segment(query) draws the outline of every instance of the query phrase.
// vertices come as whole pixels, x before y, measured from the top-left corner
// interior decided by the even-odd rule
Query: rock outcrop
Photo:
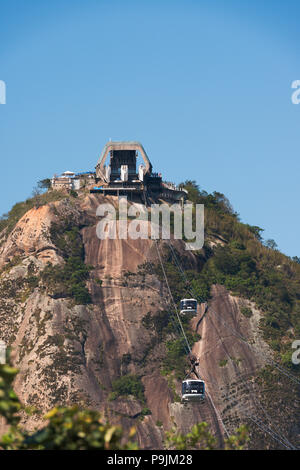
[[[250,319],[241,315],[240,306],[244,301],[232,296],[222,286],[214,286],[211,301],[207,311],[200,305],[197,317],[192,320],[192,327],[202,338],[194,344],[193,351],[200,359],[200,369],[207,386],[208,398],[203,404],[184,405],[174,400],[174,394],[167,377],[161,375],[160,366],[164,352],[163,345],[153,339],[153,332],[145,327],[143,321],[145,315],[166,311],[170,304],[165,284],[155,273],[147,272],[140,267],[148,262],[158,263],[154,242],[150,240],[99,240],[96,235],[96,210],[103,197],[91,194],[52,203],[27,212],[2,242],[0,249],[1,288],[0,313],[0,336],[13,350],[13,361],[20,370],[15,383],[15,390],[24,404],[36,406],[45,411],[58,404],[68,405],[76,403],[102,411],[110,420],[121,423],[125,427],[136,426],[139,445],[145,448],[163,448],[163,431],[176,424],[178,429],[186,433],[193,424],[203,420],[207,421],[222,447],[224,436],[244,420],[244,412],[256,406],[249,391],[254,386],[250,379],[264,363],[270,352],[260,335],[258,325],[261,313],[248,303],[254,313]],[[50,225],[59,223],[64,218],[79,226],[86,264],[92,266],[87,286],[91,296],[91,303],[77,306],[69,296],[57,298],[51,295],[38,277],[48,263],[59,266],[64,262],[62,252],[51,240]],[[146,392],[144,404],[132,396],[111,399],[112,382],[124,374],[140,375]],[[197,262],[192,253],[186,253],[180,241],[175,241],[177,252],[187,257],[190,264],[196,266]],[[42,419],[34,416],[22,423],[30,430],[43,425]],[[237,332],[253,344],[253,349],[236,336]],[[175,391],[180,395],[180,381],[174,381]],[[116,205],[116,197],[109,200]],[[242,410],[241,403],[246,403]]]

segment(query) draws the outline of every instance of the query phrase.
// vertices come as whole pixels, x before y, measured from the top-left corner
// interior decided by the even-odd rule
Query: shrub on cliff
[[[113,381],[112,386],[113,391],[110,396],[111,400],[115,399],[119,396],[133,395],[136,398],[141,402],[145,404],[144,387],[139,376],[129,374],[121,377]]]
[[[38,206],[39,207],[52,202],[66,198],[66,195],[58,191],[50,191],[43,194],[38,194],[32,197],[23,202],[16,203],[9,212],[3,215],[0,219],[0,232],[5,229],[9,232],[13,230],[18,221],[22,218],[25,213],[31,209]]]
[[[53,297],[70,297],[74,299],[75,303],[80,304],[87,304],[91,303],[91,298],[88,290],[86,286],[86,282],[89,277],[89,273],[92,267],[85,264],[84,259],[84,250],[79,227],[64,219],[60,224],[51,224],[50,233],[52,241],[56,245],[65,261],[63,265],[52,265],[48,263],[41,275],[44,284],[52,293]]]

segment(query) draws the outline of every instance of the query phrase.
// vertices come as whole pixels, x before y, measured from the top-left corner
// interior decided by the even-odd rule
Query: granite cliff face
[[[193,345],[193,351],[200,359],[200,369],[207,386],[208,398],[203,404],[183,405],[175,399],[180,392],[180,381],[160,373],[165,350],[154,330],[146,326],[144,319],[169,310],[170,302],[165,284],[155,271],[143,269],[146,263],[159,264],[154,242],[150,240],[99,240],[96,234],[96,208],[103,199],[100,195],[83,194],[76,198],[68,198],[32,209],[21,218],[10,234],[2,233],[0,251],[1,289],[0,310],[0,336],[12,349],[13,361],[20,370],[14,388],[22,401],[46,411],[58,404],[68,405],[75,403],[100,410],[113,422],[119,422],[125,427],[136,426],[139,445],[144,448],[163,448],[163,432],[176,423],[177,428],[185,432],[194,424],[203,420],[207,421],[222,447],[225,430],[221,422],[222,418],[229,433],[245,420],[245,414],[257,410],[260,405],[260,394],[251,378],[264,364],[271,352],[261,337],[258,325],[261,313],[250,302],[231,296],[224,287],[216,285],[212,290],[212,298],[206,310],[204,305],[199,306],[197,317],[192,320],[192,328],[201,338]],[[48,263],[59,267],[64,264],[64,247],[55,243],[52,227],[58,227],[64,221],[79,229],[75,236],[82,245],[85,265],[91,266],[86,284],[91,300],[82,305],[62,289],[55,291],[51,290],[43,273]],[[140,376],[144,389],[144,403],[133,396],[111,396],[113,381],[125,375]],[[173,241],[175,248],[194,269],[200,269],[192,252],[187,253],[180,241]],[[42,419],[34,416],[24,423],[29,430],[42,425]],[[243,316],[240,309],[244,304],[254,312],[250,319]],[[253,344],[252,349],[237,337],[237,332]],[[117,198],[111,197],[110,202],[117,205]]]

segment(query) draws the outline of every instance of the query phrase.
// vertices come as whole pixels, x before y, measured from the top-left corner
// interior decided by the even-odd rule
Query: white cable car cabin
[[[201,380],[189,379],[182,381],[182,401],[185,402],[195,402],[202,401],[205,397],[205,382]]]
[[[192,313],[196,314],[197,312],[197,300],[195,299],[182,299],[180,302],[180,312],[181,314]]]

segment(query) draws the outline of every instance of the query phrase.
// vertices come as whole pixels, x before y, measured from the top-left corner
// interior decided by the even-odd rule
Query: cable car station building
[[[96,168],[96,185],[91,191],[93,194],[99,192],[103,194],[120,195],[127,195],[131,200],[136,195],[145,199],[146,196],[161,197],[173,201],[185,200],[186,196],[186,192],[173,184],[163,182],[161,175],[152,171],[152,165],[141,143],[134,141],[123,141],[119,142],[108,142],[105,146],[97,163]],[[137,167],[137,160],[139,155],[144,162]],[[108,157],[110,161],[107,163]]]

